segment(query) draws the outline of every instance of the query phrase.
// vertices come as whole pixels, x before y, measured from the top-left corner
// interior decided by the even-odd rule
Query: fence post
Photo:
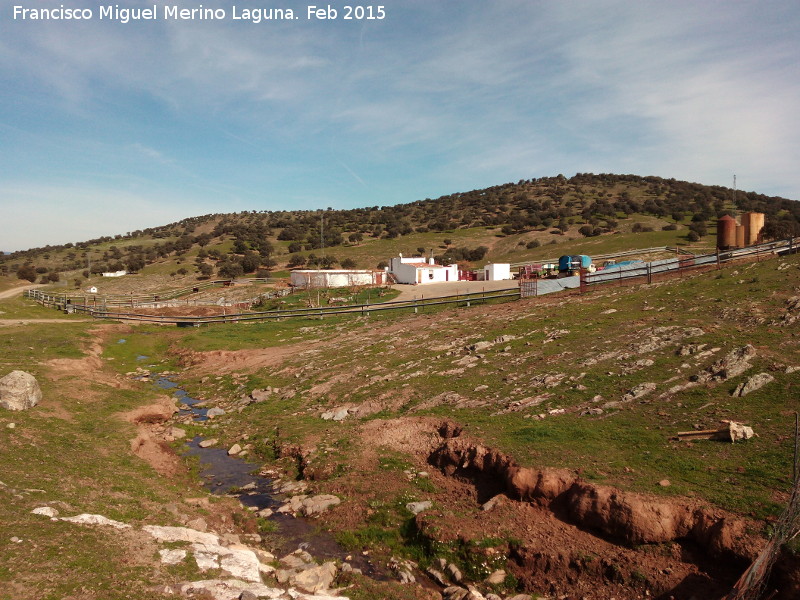
[[[720,251],[718,246],[716,249],[716,266],[717,270],[720,270],[721,266],[720,265]]]
[[[418,313],[417,300],[416,296],[415,295],[413,300],[414,308],[414,313],[416,314]]]
[[[648,262],[647,265],[647,278],[648,284],[652,284],[652,267],[650,262]]]

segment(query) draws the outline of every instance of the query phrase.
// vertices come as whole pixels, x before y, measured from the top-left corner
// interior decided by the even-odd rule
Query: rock
[[[332,418],[333,421],[341,421],[347,418],[349,412],[348,408],[341,408],[334,411]]]
[[[447,573],[452,581],[458,583],[462,581],[463,577],[461,572],[456,565],[451,563],[447,565]]]
[[[743,373],[751,367],[750,361],[756,354],[756,350],[752,345],[748,345],[735,349],[719,360],[714,363],[704,371],[692,378],[695,381],[703,382],[710,381],[723,381],[739,375]]]
[[[172,439],[177,440],[184,439],[186,436],[186,430],[176,427],[172,427],[169,434]]]
[[[447,586],[446,580],[444,574],[434,568],[430,568],[425,571],[431,578],[436,583],[441,586]]]
[[[248,590],[245,590],[239,595],[238,600],[258,600],[258,596],[252,592]]]
[[[209,409],[206,413],[206,417],[209,419],[213,419],[214,417],[221,416],[225,414],[225,410],[221,408],[217,407]]]
[[[39,507],[32,510],[32,514],[42,515],[47,517],[54,518],[58,516],[59,512],[54,508],[47,506]]]
[[[255,389],[249,394],[253,401],[258,402],[263,402],[269,399],[273,391],[266,389]]]
[[[759,389],[765,385],[774,381],[774,377],[768,373],[764,372],[755,375],[747,379],[747,381],[740,383],[731,395],[735,397],[742,397],[750,393]]]
[[[608,309],[603,311],[602,310],[600,314],[612,314],[617,312],[617,309],[610,308]]]
[[[201,517],[191,520],[186,523],[187,527],[202,532],[207,532],[208,526],[205,520]]]
[[[496,506],[501,503],[505,500],[506,496],[502,494],[498,494],[483,504],[480,508],[484,511],[492,510]]]
[[[259,598],[277,599],[285,597],[283,588],[271,588],[259,583],[252,583],[234,579],[223,580],[217,579],[193,582],[182,584],[179,589],[181,594],[186,597],[201,597],[213,600],[229,600],[233,598],[240,597],[243,592],[249,591]]]
[[[242,450],[241,446],[237,443],[232,446],[231,447],[227,452],[228,455],[233,456],[238,454],[242,452]]]
[[[118,529],[127,529],[131,528],[131,525],[110,519],[107,518],[101,515],[89,514],[81,514],[73,517],[61,518],[62,521],[70,522],[76,524],[109,526]]]
[[[332,562],[327,562],[322,565],[309,567],[289,577],[289,581],[292,585],[306,592],[315,593],[329,588],[335,577],[337,572],[336,565]]]
[[[162,564],[166,564],[171,565],[177,564],[181,562],[185,559],[187,555],[187,551],[182,549],[160,549],[159,552],[161,559]]]
[[[500,569],[493,572],[486,578],[485,582],[490,585],[497,585],[501,584],[505,580],[506,574],[505,570]]]
[[[337,496],[326,494],[306,498],[302,501],[302,505],[300,511],[306,516],[323,512],[329,508],[337,505],[341,503],[341,501]]]
[[[12,422],[10,423],[9,423],[5,426],[9,429],[14,429],[16,428],[16,424]]]
[[[412,502],[406,504],[406,508],[415,515],[420,513],[431,508],[433,503],[430,501],[423,501],[421,502]]]
[[[218,443],[218,439],[214,438],[211,439],[203,440],[198,443],[199,448],[207,448],[215,445]]]
[[[636,386],[627,392],[622,399],[623,402],[629,402],[643,397],[654,391],[657,387],[655,383],[643,383]]]
[[[499,596],[497,595],[492,593],[489,593],[485,595],[485,600],[504,600]]]
[[[15,370],[0,378],[0,407],[10,410],[15,411],[27,410],[37,405],[42,400],[42,394],[38,383],[34,376],[26,372],[19,370]]]
[[[217,535],[183,527],[145,525],[141,529],[159,541],[168,542],[185,542],[216,546],[220,545],[220,539]]]
[[[671,486],[671,482],[667,479],[664,479],[658,482],[659,487],[660,486],[663,487],[667,487]]]
[[[296,551],[281,558],[279,562],[290,569],[302,569],[314,564],[314,559],[310,554],[302,550],[296,550]]]

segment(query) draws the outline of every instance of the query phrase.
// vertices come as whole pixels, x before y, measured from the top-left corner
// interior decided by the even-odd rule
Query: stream
[[[274,510],[282,505],[283,496],[275,492],[272,480],[257,474],[260,466],[229,455],[226,449],[215,447],[202,448],[199,444],[205,438],[197,436],[187,442],[188,455],[198,457],[200,466],[200,476],[207,490],[216,495],[225,495],[233,490],[242,505],[260,510],[267,508]],[[270,551],[280,556],[290,553],[300,547],[318,559],[346,561],[353,567],[361,570],[364,575],[379,580],[386,580],[388,575],[360,553],[351,553],[339,545],[330,534],[319,530],[315,525],[302,518],[274,512],[268,519],[277,525],[277,546]],[[160,388],[171,393],[180,405],[187,407],[180,409],[178,415],[191,416],[194,421],[202,422],[207,420],[207,408],[198,405],[201,401],[190,396],[173,381],[166,377],[154,374],[154,383]],[[147,356],[139,356],[139,360],[147,360]]]

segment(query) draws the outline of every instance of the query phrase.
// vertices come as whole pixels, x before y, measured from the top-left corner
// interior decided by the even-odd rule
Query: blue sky
[[[127,24],[99,20],[96,0],[0,0],[0,249],[7,251],[123,233],[196,215],[221,212],[391,205],[535,177],[588,172],[634,173],[730,186],[735,173],[740,189],[800,199],[800,66],[800,5],[795,1],[749,2],[644,2],[496,0],[412,0],[386,3],[384,20],[344,21],[341,6],[337,20],[307,21],[305,3],[255,0],[178,2],[181,7],[226,8],[228,19],[220,21],[147,21]],[[92,8],[91,21],[13,21],[13,4],[34,8]],[[293,8],[300,19],[257,23],[230,20],[231,6]],[[175,2],[117,0],[120,7],[164,7]]]

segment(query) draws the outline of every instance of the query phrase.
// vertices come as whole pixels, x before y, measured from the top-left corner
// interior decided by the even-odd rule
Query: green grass
[[[62,517],[91,512],[136,525],[144,523],[177,524],[174,516],[162,507],[178,503],[186,493],[201,495],[196,483],[178,478],[173,481],[157,475],[148,464],[130,452],[130,440],[136,435],[133,426],[123,421],[118,414],[153,400],[160,392],[144,387],[128,389],[87,381],[83,372],[53,380],[48,362],[54,359],[77,359],[83,357],[82,347],[91,337],[88,330],[94,324],[64,323],[53,326],[45,324],[0,327],[0,374],[20,368],[37,376],[44,398],[38,406],[23,412],[0,411],[0,461],[3,465],[0,490],[0,539],[19,537],[24,543],[7,545],[0,555],[0,597],[30,597],[54,599],[90,595],[94,597],[144,599],[161,597],[152,591],[153,584],[175,582],[169,572],[153,570],[152,558],[137,538],[110,530],[51,521],[44,517],[30,514],[33,508],[46,504],[57,507]]]

